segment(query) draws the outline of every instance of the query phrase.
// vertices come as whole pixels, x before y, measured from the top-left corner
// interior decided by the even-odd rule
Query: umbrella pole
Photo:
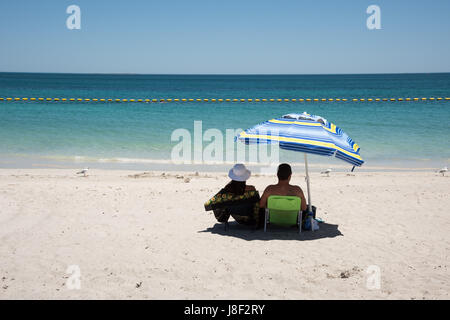
[[[310,185],[310,181],[308,169],[307,155],[308,154],[304,153],[305,162],[306,180],[307,184],[308,202],[308,208],[309,212],[312,212],[311,199]]]

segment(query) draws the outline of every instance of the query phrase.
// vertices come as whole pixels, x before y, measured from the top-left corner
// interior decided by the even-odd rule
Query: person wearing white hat
[[[246,168],[244,164],[237,163],[229,171],[228,176],[232,181],[225,186],[224,191],[237,195],[241,195],[248,191],[256,191],[255,187],[250,185],[246,185],[246,181],[251,177],[251,171]]]
[[[225,229],[228,229],[228,220],[231,215],[237,223],[252,226],[255,228],[262,227],[264,219],[264,210],[260,210],[259,206],[260,196],[254,186],[246,185],[246,181],[250,178],[251,172],[242,164],[236,164],[229,171],[228,175],[231,180],[228,184],[211,198],[204,204],[206,212],[212,210],[217,221],[225,224]]]

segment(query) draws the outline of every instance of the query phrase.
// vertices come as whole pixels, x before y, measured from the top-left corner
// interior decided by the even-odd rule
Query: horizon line
[[[450,71],[434,72],[398,72],[360,73],[293,73],[130,73],[126,72],[122,73],[92,72],[93,73],[87,72],[37,72],[15,71],[0,71],[0,73],[34,74],[57,74],[90,75],[131,75],[154,76],[199,76],[293,76],[326,75],[393,75],[416,74],[443,74],[450,73]]]

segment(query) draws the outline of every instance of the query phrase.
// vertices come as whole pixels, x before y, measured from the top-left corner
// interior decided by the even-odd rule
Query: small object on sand
[[[85,168],[75,174],[79,175],[77,174],[83,174],[85,178],[87,175],[87,173],[89,169],[87,166],[86,168]]]
[[[142,281],[138,283],[136,283],[136,288],[137,288],[141,287],[142,283]]]
[[[190,182],[190,178],[186,177],[184,180],[185,183],[189,183]]]
[[[349,271],[343,271],[345,272],[341,272],[340,277],[341,278],[349,278],[350,276],[350,275]]]
[[[448,172],[448,169],[446,165],[445,167],[440,169],[438,172],[439,173],[441,173],[444,177],[445,175],[445,173]]]
[[[324,171],[320,173],[323,174],[327,174],[328,178],[329,176],[329,175],[332,170],[333,169],[329,168]]]

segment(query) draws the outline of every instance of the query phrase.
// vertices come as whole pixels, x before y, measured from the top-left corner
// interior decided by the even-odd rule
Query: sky
[[[182,1],[168,0],[151,1],[121,0],[110,1],[96,0],[16,0],[0,2],[0,72],[124,73],[157,74],[316,74],[450,72],[450,0],[408,0],[353,0],[256,1],[250,0],[186,0]],[[69,30],[65,23],[70,14],[65,12],[69,5],[79,5],[81,13],[81,29]],[[368,30],[366,21],[370,15],[365,10],[371,5],[378,5],[381,12],[381,29]]]

